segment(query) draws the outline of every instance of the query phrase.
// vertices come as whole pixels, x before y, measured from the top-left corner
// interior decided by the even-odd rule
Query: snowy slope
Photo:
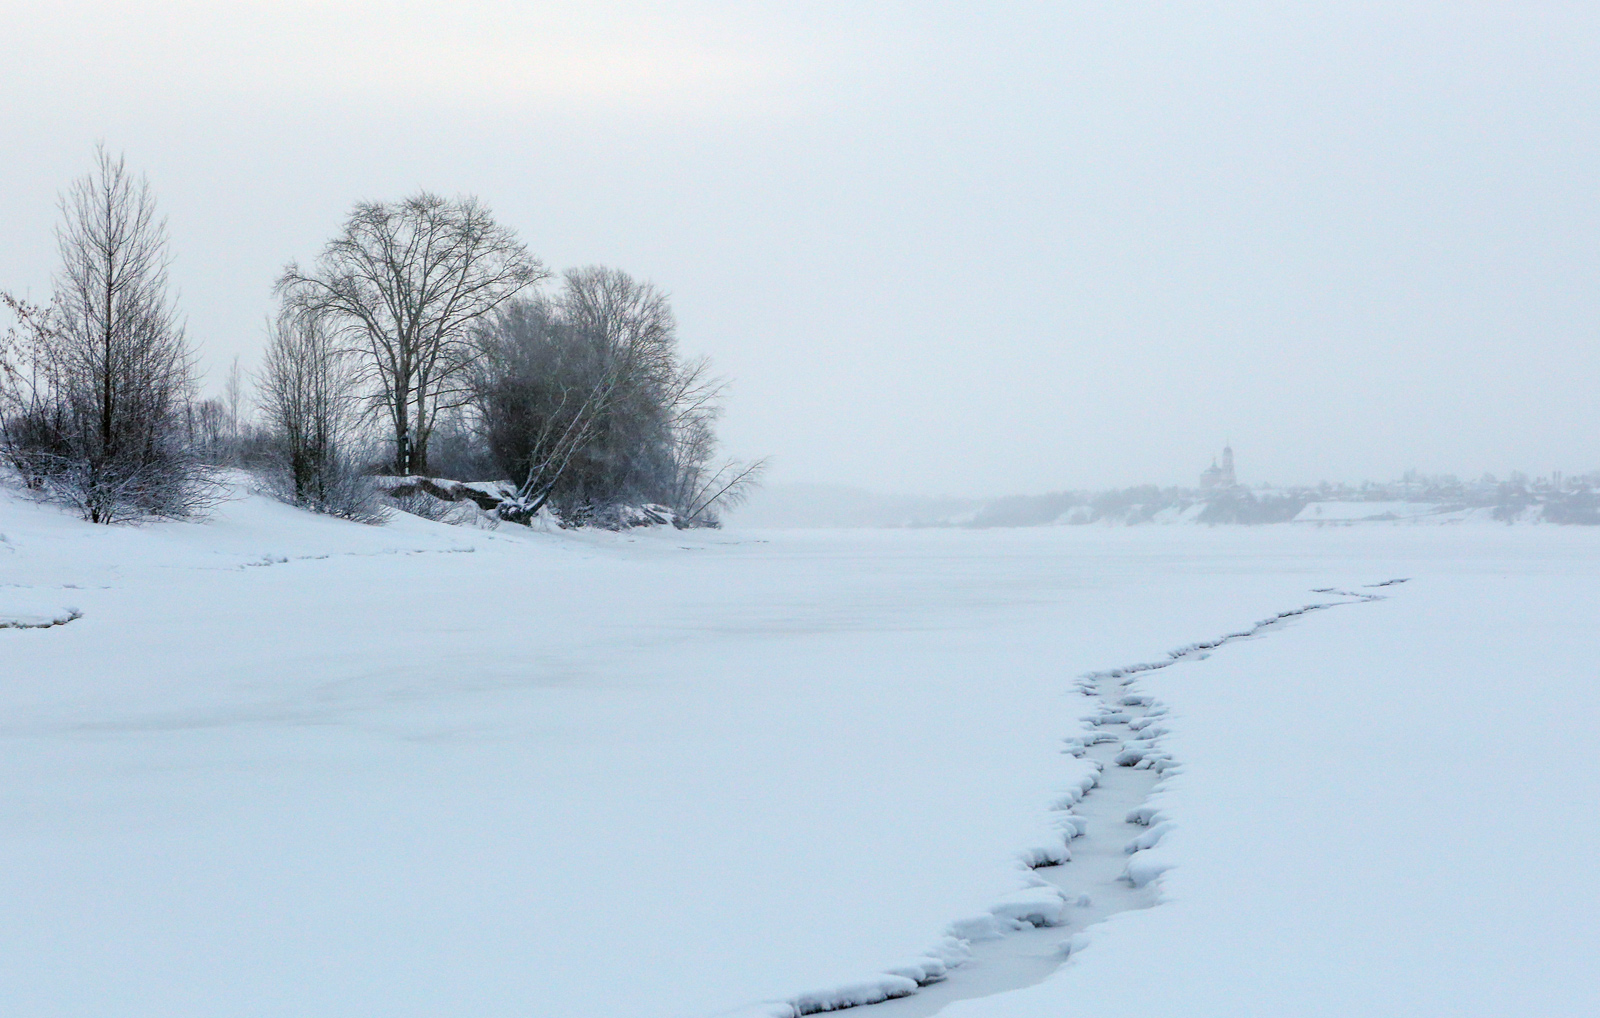
[[[1367,502],[1324,501],[1308,503],[1294,518],[1294,523],[1421,522],[1447,524],[1497,522],[1497,510],[1494,506],[1465,507],[1460,505],[1417,502]],[[1540,516],[1539,507],[1531,506],[1511,517],[1519,522],[1537,522]]]
[[[953,921],[988,915],[1035,882],[1018,859],[1060,820],[1051,807],[1083,776],[1083,762],[1060,751],[1084,710],[1074,677],[1212,636],[1307,600],[1309,588],[1415,573],[1418,579],[1389,601],[1346,608],[1148,680],[1181,709],[1174,745],[1188,769],[1173,787],[1173,903],[1114,919],[1086,953],[1030,992],[1077,997],[1095,964],[1155,964],[1147,946],[1186,921],[1182,896],[1205,884],[1203,829],[1261,736],[1235,739],[1180,676],[1235,675],[1256,706],[1282,699],[1264,676],[1304,657],[1249,659],[1315,636],[1343,655],[1432,619],[1430,575],[1452,575],[1470,537],[1476,569],[1490,574],[1536,558],[1561,578],[1568,599],[1594,593],[1567,574],[1596,558],[1594,542],[1567,530],[1419,531],[1141,529],[581,535],[462,531],[411,518],[368,529],[241,497],[209,523],[99,529],[13,499],[0,504],[0,618],[75,609],[82,617],[48,629],[0,629],[0,1012],[27,1015],[711,1015],[882,980],[937,945]],[[1359,741],[1326,747],[1328,786],[1364,804]],[[1481,837],[1504,809],[1493,783],[1473,788],[1481,810],[1459,828]],[[1272,737],[1293,742],[1297,715],[1266,714]],[[1489,693],[1509,706],[1514,668]],[[1420,759],[1450,761],[1428,740]],[[1116,948],[1118,930],[1143,930]]]

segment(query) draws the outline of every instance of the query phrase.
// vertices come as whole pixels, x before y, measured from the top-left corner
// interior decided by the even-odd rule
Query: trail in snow
[[[1070,842],[1070,861],[1033,869],[1039,885],[1057,890],[1069,904],[1059,923],[1021,928],[1004,936],[969,941],[969,956],[914,988],[882,999],[853,1001],[838,994],[806,995],[789,1001],[789,1014],[804,1015],[868,1006],[880,1018],[927,1018],[953,1002],[992,995],[1040,983],[1089,941],[1088,928],[1112,915],[1158,904],[1156,880],[1166,866],[1143,853],[1157,845],[1173,821],[1150,801],[1165,775],[1179,771],[1177,762],[1160,748],[1167,706],[1132,689],[1141,674],[1204,657],[1230,642],[1257,637],[1298,617],[1340,606],[1383,600],[1386,595],[1320,587],[1313,591],[1346,599],[1309,603],[1260,621],[1246,629],[1170,651],[1165,659],[1086,674],[1078,680],[1077,690],[1096,701],[1096,712],[1083,718],[1083,733],[1067,740],[1067,752],[1095,763],[1099,781],[1079,798],[1061,803],[1079,832]],[[1366,585],[1375,588],[1405,583],[1403,578]]]

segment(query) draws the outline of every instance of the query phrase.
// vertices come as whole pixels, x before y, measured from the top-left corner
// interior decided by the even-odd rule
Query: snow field
[[[1215,861],[1262,836],[1236,812],[1284,813],[1272,783],[1221,785],[1274,746],[1269,775],[1352,775],[1384,788],[1352,755],[1371,743],[1323,703],[1300,703],[1273,684],[1302,660],[1253,657],[1339,624],[1327,661],[1350,660],[1400,601],[1455,610],[1422,592],[1452,576],[1538,569],[1581,605],[1594,549],[1560,530],[1101,531],[544,534],[453,529],[413,519],[362,529],[245,497],[209,523],[104,530],[26,504],[0,501],[0,591],[81,610],[69,625],[0,633],[0,987],[0,1011],[36,1016],[789,1014],[904,992],[864,1014],[994,1007],[1040,992],[1028,1013],[1065,1013],[1081,1001],[1127,1011],[1096,973],[1136,957],[1143,979],[1202,969],[1189,955],[1239,930],[1158,934],[1204,892],[1209,922],[1263,905]],[[1311,586],[1346,589],[1406,574],[1418,577],[1388,601],[1291,618],[1217,653],[1184,642],[1306,603]],[[1322,840],[1363,798],[1332,779],[1300,793],[1323,820],[1285,819]],[[1183,646],[1181,664],[1075,681],[1071,676]],[[1556,760],[1593,716],[1571,696],[1551,743]],[[1411,766],[1448,777],[1454,744],[1425,738]],[[1289,932],[1302,884],[1261,863],[1279,881],[1276,918]],[[1422,728],[1474,717],[1469,705],[1404,717]],[[1118,877],[1163,858],[1177,867],[1139,888]],[[1374,712],[1387,706],[1340,671],[1332,684]],[[1343,889],[1355,878],[1315,851],[1312,873]],[[997,939],[950,940],[951,921],[987,923]],[[1506,699],[1523,663],[1505,654],[1494,695]],[[1554,822],[1570,846],[1590,844],[1580,816]],[[1306,739],[1305,719],[1327,716],[1340,739]],[[1127,742],[1154,742],[1133,767],[1112,763]],[[1149,850],[1125,849],[1164,820],[1173,824]],[[1420,651],[1402,651],[1407,674],[1436,672]],[[1213,674],[1249,691],[1211,702]],[[1452,827],[1437,816],[1433,843],[1450,846]],[[1543,637],[1557,649],[1573,614]],[[1572,660],[1545,656],[1558,677]]]
[[[1148,880],[1129,880],[1128,846],[1123,843],[1131,812],[1137,812],[1156,784],[1155,772],[1110,764],[1124,720],[1114,720],[1123,692],[1116,680],[1087,676],[1075,685],[1076,691],[1100,701],[1100,710],[1079,720],[1085,734],[1067,739],[1065,751],[1084,764],[1080,779],[1069,783],[1053,804],[1058,824],[1073,840],[1067,858],[1034,866],[1029,887],[991,908],[992,916],[957,924],[951,931],[971,942],[971,955],[946,981],[873,1009],[873,1016],[922,1016],[935,1014],[954,1001],[992,995],[1039,982],[1091,941],[1085,929],[1120,911],[1151,907],[1157,900]]]
[[[1587,1015],[1600,1006],[1600,980],[1592,963],[1600,943],[1589,915],[1600,901],[1600,874],[1590,865],[1552,869],[1553,857],[1600,848],[1597,815],[1561,806],[1600,794],[1590,757],[1600,711],[1592,636],[1600,594],[1600,549],[1572,535],[1537,541],[1481,532],[1457,543],[1451,559],[1444,539],[1419,539],[1403,569],[1413,582],[1341,588],[1337,593],[1388,594],[1387,600],[1287,619],[1260,639],[1243,640],[1215,656],[1137,675],[1140,692],[1170,706],[1161,745],[1184,763],[1129,820],[1148,825],[1151,846],[1136,838],[1128,875],[1161,887],[1159,908],[1115,915],[1058,971],[1032,987],[960,1002],[943,1012],[955,1018],[1136,1013],[1206,1016],[1401,1014],[1422,1016]]]

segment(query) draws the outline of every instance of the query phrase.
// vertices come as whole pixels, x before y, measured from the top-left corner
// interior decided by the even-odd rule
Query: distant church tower
[[[1199,483],[1201,490],[1211,490],[1231,488],[1237,485],[1235,472],[1233,451],[1230,443],[1223,449],[1220,465],[1215,459],[1211,466],[1201,473]]]

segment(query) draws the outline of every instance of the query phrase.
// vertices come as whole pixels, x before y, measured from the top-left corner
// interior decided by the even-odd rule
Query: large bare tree
[[[319,315],[347,344],[363,351],[377,406],[389,417],[395,444],[394,470],[399,474],[426,473],[428,441],[439,411],[464,403],[463,372],[470,359],[469,335],[472,325],[526,287],[549,275],[510,229],[496,223],[488,209],[473,197],[450,200],[424,191],[398,202],[363,202],[355,206],[339,236],[329,242],[311,270],[290,263],[280,278],[277,290]]]
[[[675,321],[666,294],[618,269],[592,267],[568,271],[555,297],[512,301],[478,329],[479,357],[473,376],[477,416],[491,456],[519,487],[501,511],[503,517],[525,522],[548,503],[566,520],[604,519],[609,511],[622,504],[667,503],[687,526],[715,523],[717,508],[733,504],[755,481],[763,465],[728,462],[715,467],[715,428],[724,388],[703,359],[682,363],[678,358]]]
[[[606,382],[606,405],[563,479],[564,500],[580,508],[585,503],[659,501],[658,482],[666,462],[671,409],[670,400],[677,369],[676,323],[666,293],[617,269],[593,266],[566,271],[561,289],[554,299],[554,309],[575,339],[588,349]]]
[[[472,375],[475,408],[482,436],[494,461],[516,484],[515,494],[499,509],[502,518],[527,523],[549,502],[568,475],[574,457],[584,448],[607,412],[617,384],[599,346],[577,332],[549,300],[514,300],[499,311],[478,333],[479,356]]]
[[[61,263],[48,316],[35,318],[29,330],[27,372],[14,372],[5,403],[4,438],[8,455],[34,488],[73,504],[90,521],[108,523],[148,515],[185,515],[208,502],[207,483],[185,444],[193,358],[167,288],[167,231],[146,178],[129,173],[124,160],[99,147],[93,171],[73,183],[60,202],[64,220],[57,233]]]

